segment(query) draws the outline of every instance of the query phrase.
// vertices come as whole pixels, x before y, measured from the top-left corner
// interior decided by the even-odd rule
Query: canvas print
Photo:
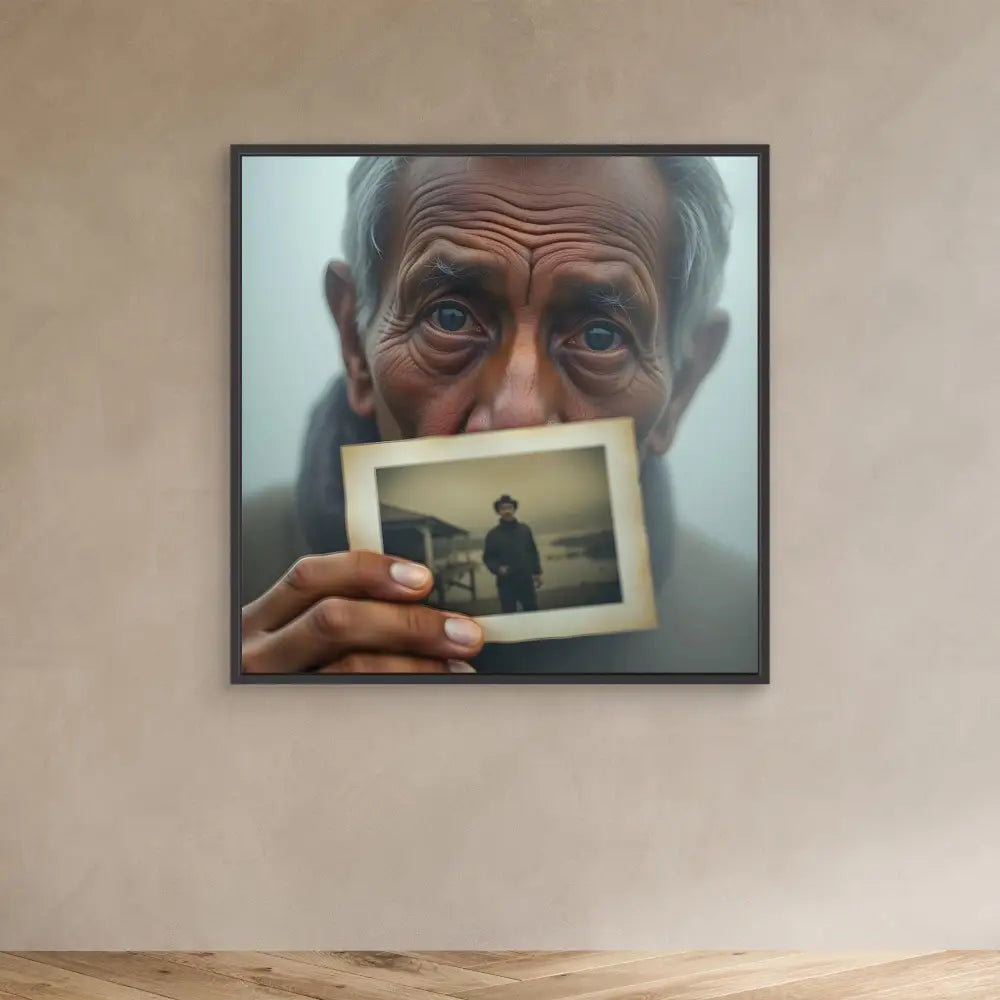
[[[360,147],[232,147],[233,384],[232,681],[239,682],[409,681],[413,682],[578,681],[767,682],[768,536],[767,481],[767,146]]]

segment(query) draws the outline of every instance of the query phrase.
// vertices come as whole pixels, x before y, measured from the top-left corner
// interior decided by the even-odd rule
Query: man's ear
[[[730,327],[730,317],[725,311],[717,310],[710,315],[708,319],[693,335],[691,353],[675,373],[670,400],[646,440],[648,449],[658,455],[664,454],[673,442],[681,418],[702,382],[715,365],[728,339]]]
[[[325,295],[331,314],[338,329],[342,356],[347,378],[348,400],[352,410],[360,417],[371,418],[375,411],[375,400],[374,387],[364,348],[363,338],[358,328],[356,316],[357,296],[354,281],[346,264],[340,261],[331,261],[327,266],[324,283]]]

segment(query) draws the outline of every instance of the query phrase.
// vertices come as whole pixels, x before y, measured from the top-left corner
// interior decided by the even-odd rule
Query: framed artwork
[[[289,146],[232,146],[231,677],[233,683],[768,682],[768,146]]]

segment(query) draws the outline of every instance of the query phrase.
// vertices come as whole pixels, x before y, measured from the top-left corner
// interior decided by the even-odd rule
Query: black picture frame
[[[769,455],[770,379],[769,356],[770,326],[770,146],[766,144],[234,144],[230,145],[230,548],[230,684],[507,684],[770,684],[770,564]],[[638,157],[680,155],[755,157],[758,162],[758,389],[758,671],[754,673],[665,673],[499,674],[247,674],[242,671],[241,597],[240,590],[242,491],[242,165],[244,158],[262,156],[362,156],[366,155],[485,155],[554,156],[597,155]]]

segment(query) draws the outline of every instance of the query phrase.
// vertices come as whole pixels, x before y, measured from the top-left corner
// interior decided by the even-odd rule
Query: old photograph
[[[427,439],[415,445],[381,444],[344,448],[343,459],[348,531],[352,547],[370,548],[430,567],[435,582],[425,601],[429,606],[474,617],[480,622],[488,641],[516,641],[654,628],[656,621],[631,420],[607,420],[556,427]]]

